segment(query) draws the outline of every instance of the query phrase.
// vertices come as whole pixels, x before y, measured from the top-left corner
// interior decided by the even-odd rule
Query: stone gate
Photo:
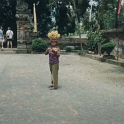
[[[17,46],[18,50],[20,48],[27,48],[27,44],[30,43],[31,43],[32,39],[32,36],[34,36],[37,34],[33,33],[33,20],[32,22],[33,18],[33,14],[32,16],[31,11],[32,10],[28,9],[28,5],[25,1],[24,3],[24,0],[17,0],[16,12],[16,16],[17,32]]]

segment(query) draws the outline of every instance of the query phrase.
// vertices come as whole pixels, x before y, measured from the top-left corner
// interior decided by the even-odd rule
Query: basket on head
[[[49,38],[51,42],[57,42],[57,40],[60,36],[60,34],[58,34],[58,31],[52,31],[48,33],[48,38]]]

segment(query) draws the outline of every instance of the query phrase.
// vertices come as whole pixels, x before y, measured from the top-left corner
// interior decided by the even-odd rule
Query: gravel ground
[[[81,57],[77,55],[72,54],[68,55],[61,55],[60,59],[59,80],[59,89],[51,91],[48,87],[50,84],[50,74],[48,62],[48,56],[41,54],[14,54],[12,55],[1,55],[0,62],[0,120],[0,124],[124,124],[124,68],[90,59],[85,57]]]

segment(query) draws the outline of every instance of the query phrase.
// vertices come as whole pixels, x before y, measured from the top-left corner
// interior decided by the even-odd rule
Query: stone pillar
[[[32,23],[33,15],[31,14],[31,10],[28,9],[28,4],[23,1],[25,0],[17,0],[16,12],[16,16],[17,30],[17,48],[19,48],[23,49],[27,48],[27,43],[31,43],[32,39],[31,34],[32,36],[33,30],[33,21]]]

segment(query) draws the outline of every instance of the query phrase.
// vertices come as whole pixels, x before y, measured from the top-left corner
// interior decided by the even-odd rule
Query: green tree
[[[74,33],[75,29],[75,20],[73,15],[72,15],[70,7],[65,4],[66,3],[60,2],[56,2],[54,5],[53,9],[54,9],[52,14],[53,16],[54,18],[55,16],[55,24],[56,22],[55,26],[58,30],[61,35],[64,35],[66,32],[66,34],[70,33]]]
[[[88,6],[88,0],[58,0],[60,1],[56,0],[51,0],[51,2],[50,0],[51,4],[55,5],[53,4],[58,5],[56,4],[61,2],[63,8],[64,6],[65,10],[66,11],[63,11],[64,14],[63,15],[67,13],[67,11],[65,7],[65,6],[70,5],[73,7],[73,13],[71,13],[73,18],[74,17],[75,17],[77,22],[80,23],[81,19],[82,18],[84,13],[85,13],[86,9]],[[57,15],[60,16],[62,15]],[[68,19],[67,17],[66,19]],[[68,22],[67,20],[66,22]]]
[[[116,15],[116,9],[115,9],[117,6],[117,0],[101,0],[99,3],[97,17],[97,19],[100,24],[101,29],[107,29],[114,28],[115,27]]]
[[[88,39],[86,44],[87,44],[89,50],[94,51],[95,54],[99,53],[98,52],[98,43],[102,43],[100,44],[107,43],[105,41],[107,40],[102,36],[102,32],[100,30],[93,32],[92,28],[91,28],[87,35]]]
[[[60,2],[58,3],[62,2],[62,4],[69,5],[71,5],[73,8],[73,13],[74,11],[73,16],[74,18],[75,16],[75,21],[73,21],[77,23],[77,28],[78,26],[77,31],[79,35],[80,39],[81,42],[81,34],[80,27],[81,17],[83,17],[83,15],[85,12],[88,5],[88,0],[58,0],[60,1],[56,0],[51,0],[52,3],[54,1],[56,3]],[[83,49],[82,44],[80,41],[81,45],[81,51]],[[66,19],[66,23],[68,23],[67,18]],[[64,12],[66,11],[62,11]],[[65,14],[67,13],[63,13]],[[59,29],[59,26],[58,27]]]
[[[49,0],[39,0],[39,4],[37,6],[37,12],[38,24],[39,36],[44,37],[46,37],[49,30],[50,30],[51,26],[51,13],[49,5]]]
[[[33,14],[33,3],[36,3],[36,10],[37,18],[38,26],[39,36],[42,37],[46,37],[47,34],[51,27],[51,13],[49,4],[49,0],[31,0],[33,1],[29,0],[25,0],[29,5],[29,7],[32,11]]]

